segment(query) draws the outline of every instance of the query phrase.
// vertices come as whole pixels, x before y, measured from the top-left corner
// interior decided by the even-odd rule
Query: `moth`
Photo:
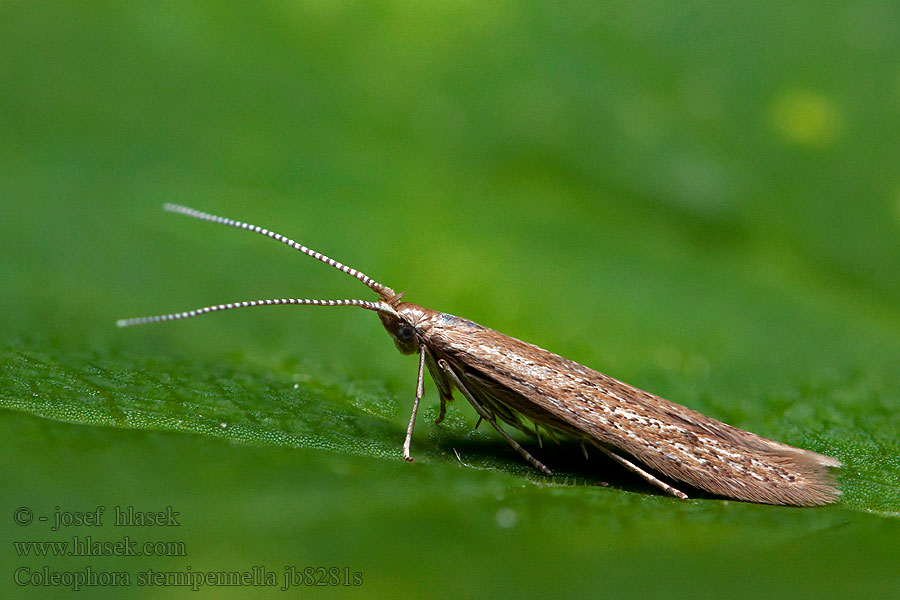
[[[119,327],[181,319],[243,307],[282,305],[354,306],[376,312],[400,353],[418,355],[418,375],[411,415],[402,447],[402,458],[411,462],[410,446],[420,401],[423,396],[426,367],[439,392],[440,410],[436,425],[443,420],[455,389],[468,400],[482,421],[488,422],[528,463],[549,476],[553,473],[501,427],[502,423],[541,439],[541,430],[554,437],[560,434],[579,442],[587,457],[586,443],[598,449],[613,460],[669,494],[685,500],[689,497],[670,483],[682,482],[710,493],[751,502],[791,505],[820,505],[835,501],[841,495],[830,470],[842,464],[832,457],[777,442],[737,428],[637,388],[541,348],[490,329],[469,320],[402,301],[403,295],[360,272],[268,229],[169,203],[163,209],[206,221],[250,231],[274,239],[358,279],[379,296],[378,300],[265,299],[221,304],[178,313],[118,320]]]

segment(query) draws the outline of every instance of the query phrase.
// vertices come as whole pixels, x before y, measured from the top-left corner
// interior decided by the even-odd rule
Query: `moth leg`
[[[447,403],[453,401],[452,389],[449,383],[443,373],[437,366],[433,355],[429,352],[426,356],[426,364],[434,382],[438,389],[440,397],[440,412],[438,418],[434,421],[435,425],[440,424],[444,419],[446,415],[446,409]]]
[[[446,402],[443,396],[441,396],[440,401],[440,410],[439,415],[434,422],[435,426],[439,424],[445,419],[446,413]]]
[[[493,426],[503,438],[525,458],[530,463],[548,476],[552,476],[552,472],[529,453],[498,425],[493,415],[487,412],[471,393],[459,378],[446,361],[440,359],[437,364],[442,368],[457,387],[470,402],[475,409],[479,416]]]
[[[425,357],[426,347],[421,344],[420,351],[420,357],[415,398],[405,440],[402,449],[402,453],[404,460],[411,462],[415,461],[410,454],[411,439],[421,398],[424,394],[424,379]]]
[[[557,444],[555,445],[561,445],[560,441],[553,429],[554,428],[546,427],[545,426],[545,430],[553,441]]]
[[[652,484],[658,487],[666,492],[683,500],[688,499],[688,496],[679,490],[667,484],[648,472],[642,469],[633,463],[602,446],[597,447],[614,460],[629,470],[639,475]]]

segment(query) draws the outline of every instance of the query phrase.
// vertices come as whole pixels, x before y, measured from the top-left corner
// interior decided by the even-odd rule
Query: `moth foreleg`
[[[552,472],[529,453],[498,425],[493,415],[488,412],[476,399],[445,360],[439,359],[438,364],[472,405],[478,413],[480,417],[493,426],[504,439],[524,457],[527,461],[547,475],[552,477]]]
[[[627,469],[639,475],[652,484],[658,487],[666,492],[683,500],[689,499],[687,495],[674,487],[662,481],[650,473],[642,469],[632,462],[602,446],[598,446],[604,453]]]
[[[405,461],[414,461],[410,454],[411,439],[421,398],[424,394],[424,373],[426,348],[423,344],[420,348],[420,357],[415,398],[405,440],[402,449],[402,454]]]

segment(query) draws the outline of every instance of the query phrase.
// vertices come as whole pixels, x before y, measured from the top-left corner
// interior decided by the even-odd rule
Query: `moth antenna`
[[[328,257],[282,235],[252,224],[214,215],[184,206],[165,202],[163,209],[170,212],[178,213],[198,219],[255,232],[283,243],[303,253],[329,265],[358,279],[378,294],[386,303],[395,300],[396,293],[389,287],[377,282],[363,273]]]
[[[358,306],[370,310],[381,312],[394,312],[391,306],[384,302],[374,302],[357,299],[329,300],[310,299],[269,299],[246,301],[209,306],[189,311],[159,315],[125,319],[121,319],[116,322],[117,327],[122,327],[167,321],[178,320],[199,316],[210,313],[234,309],[259,306],[284,305],[348,306]]]

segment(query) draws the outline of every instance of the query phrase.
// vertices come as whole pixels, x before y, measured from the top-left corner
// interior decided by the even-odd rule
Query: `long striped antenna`
[[[284,305],[349,306],[356,306],[378,312],[396,315],[394,305],[403,294],[396,294],[392,289],[377,282],[361,272],[332,259],[282,235],[251,224],[214,215],[176,204],[165,203],[163,208],[168,211],[175,212],[199,219],[250,231],[272,238],[354,277],[361,281],[380,296],[382,300],[374,302],[358,299],[329,300],[292,298],[286,299],[269,299],[246,301],[215,305],[182,312],[117,320],[116,325],[122,327],[184,319],[226,310],[259,306]]]
[[[260,306],[283,305],[348,306],[358,306],[369,310],[392,313],[393,309],[390,305],[382,301],[374,302],[356,299],[330,300],[288,298],[290,299],[269,299],[246,301],[209,306],[189,311],[160,315],[121,319],[116,322],[117,327],[123,327],[184,319],[198,316],[209,313],[241,308]]]
[[[261,227],[247,223],[214,215],[184,206],[170,203],[166,203],[162,206],[166,211],[178,213],[199,219],[250,231],[263,235],[283,243],[303,253],[329,265],[358,279],[379,295],[383,301],[389,302],[395,298],[396,294],[392,289],[372,279],[363,273],[328,257],[284,236]]]

